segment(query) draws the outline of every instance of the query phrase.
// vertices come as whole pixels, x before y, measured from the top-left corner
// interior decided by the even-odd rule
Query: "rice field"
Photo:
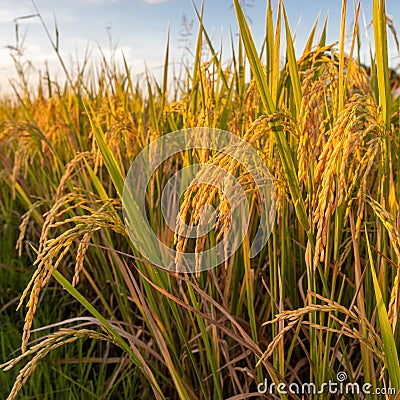
[[[245,399],[249,398],[288,399],[395,399],[400,387],[399,344],[400,180],[400,124],[397,74],[388,67],[388,37],[393,34],[383,0],[373,0],[373,41],[369,66],[361,65],[359,37],[360,4],[354,6],[356,18],[351,24],[352,36],[347,37],[349,3],[342,1],[341,35],[335,43],[326,42],[327,22],[317,21],[301,54],[296,53],[283,1],[273,9],[270,0],[266,5],[266,31],[262,47],[256,46],[239,1],[233,0],[241,37],[231,37],[232,58],[224,59],[202,24],[202,10],[194,9],[199,27],[193,65],[187,65],[179,79],[169,70],[169,40],[166,47],[163,77],[159,82],[148,75],[143,83],[136,79],[126,63],[122,66],[105,60],[98,69],[65,70],[66,82],[56,82],[46,70],[33,90],[22,71],[13,97],[0,100],[0,349],[0,398],[15,399]],[[151,176],[143,200],[149,225],[154,234],[179,254],[186,251],[196,255],[217,245],[233,227],[230,221],[232,206],[216,187],[196,182],[179,199],[179,219],[190,227],[200,224],[200,211],[210,205],[218,212],[218,224],[211,234],[186,240],[181,231],[174,234],[165,223],[161,207],[163,191],[174,173],[192,164],[219,166],[235,176],[244,188],[248,204],[248,229],[236,251],[214,268],[187,273],[179,271],[179,256],[169,270],[153,264],[133,242],[124,216],[123,187],[130,167],[142,150],[170,132],[203,127],[230,132],[251,145],[268,168],[274,186],[276,214],[268,242],[254,258],[249,253],[262,219],[262,198],[247,169],[214,150],[186,149],[167,158]],[[350,43],[350,52],[345,52],[345,43]]]

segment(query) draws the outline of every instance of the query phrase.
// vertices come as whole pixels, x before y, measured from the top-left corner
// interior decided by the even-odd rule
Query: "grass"
[[[256,386],[265,379],[274,383],[313,383],[318,387],[345,371],[348,382],[371,383],[373,393],[380,388],[400,388],[398,309],[400,240],[399,227],[399,99],[393,97],[388,64],[386,2],[373,0],[374,49],[368,69],[352,56],[359,53],[358,27],[359,5],[355,6],[350,55],[344,54],[348,4],[343,1],[340,45],[326,43],[326,22],[318,38],[316,21],[302,54],[297,56],[283,1],[274,9],[267,3],[265,40],[258,51],[239,1],[234,0],[240,34],[237,44],[231,37],[233,59],[224,61],[202,25],[202,10],[194,10],[200,24],[193,66],[186,65],[184,80],[170,75],[168,38],[162,82],[157,82],[148,75],[144,84],[134,81],[126,64],[121,67],[106,62],[97,70],[68,71],[65,85],[52,80],[47,71],[36,89],[30,89],[24,75],[15,87],[16,101],[4,99],[0,105],[0,220],[2,228],[0,246],[0,296],[2,368],[0,375],[1,394],[12,398],[80,398],[235,399],[260,397]],[[259,198],[251,180],[246,182],[240,165],[233,168],[245,186],[249,204],[250,230],[237,252],[218,268],[194,274],[177,274],[149,264],[132,244],[122,218],[123,182],[130,166],[142,149],[160,136],[181,129],[204,126],[226,130],[243,138],[253,146],[267,164],[274,181],[278,215],[269,241],[257,257],[249,258],[249,250],[260,220]],[[159,206],[164,186],[175,170],[200,161],[211,165],[219,161],[218,154],[188,150],[169,158],[152,177],[145,202],[152,230],[166,242],[175,242],[165,223]],[[182,196],[182,215],[194,225],[199,207],[212,203],[220,212],[221,221],[227,216],[223,195],[200,186]],[[209,248],[214,244],[218,234],[195,243],[176,240],[178,248]],[[306,395],[315,399],[331,399],[331,393]],[[379,394],[367,394],[366,399],[382,398]],[[296,396],[275,393],[282,400]],[[58,43],[51,44],[58,55]],[[340,398],[361,398],[350,394]],[[20,308],[14,312],[20,296]]]

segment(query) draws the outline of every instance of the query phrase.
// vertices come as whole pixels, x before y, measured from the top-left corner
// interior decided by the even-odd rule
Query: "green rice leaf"
[[[397,353],[395,341],[389,320],[387,310],[383,300],[382,294],[376,274],[373,260],[367,231],[365,231],[369,259],[370,263],[373,282],[374,292],[376,300],[379,322],[381,327],[384,350],[386,358],[387,367],[392,386],[398,390],[400,387],[400,370],[398,354]]]

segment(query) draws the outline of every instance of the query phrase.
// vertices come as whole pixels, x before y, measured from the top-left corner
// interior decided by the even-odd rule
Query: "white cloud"
[[[30,7],[25,5],[17,4],[17,6],[13,5],[8,7],[3,5],[0,8],[0,23],[10,23],[14,24],[14,20],[18,20],[22,25],[22,21],[31,23],[32,22],[38,22],[38,18],[34,17],[35,11]]]
[[[145,3],[153,5],[154,4],[159,4],[169,2],[174,0],[143,0]]]

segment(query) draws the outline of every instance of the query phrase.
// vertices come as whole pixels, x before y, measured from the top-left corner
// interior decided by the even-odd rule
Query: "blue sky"
[[[143,73],[146,64],[157,77],[163,61],[168,25],[171,30],[171,61],[179,63],[183,52],[181,39],[183,27],[182,21],[184,14],[189,22],[193,20],[192,39],[188,46],[194,48],[198,26],[191,0],[74,0],[64,1],[36,0],[37,5],[52,35],[54,34],[54,17],[56,18],[59,32],[60,51],[68,65],[77,60],[82,60],[87,48],[91,49],[90,58],[94,64],[99,60],[99,46],[108,56],[110,47],[109,42],[110,35],[117,50],[116,55],[120,57],[122,49],[135,74]],[[20,41],[26,58],[31,61],[34,67],[32,78],[34,82],[36,72],[44,66],[46,60],[51,70],[62,78],[56,56],[37,17],[26,19],[17,19],[35,13],[31,0],[0,0],[0,92],[8,91],[7,78],[15,75],[13,64],[7,46],[16,46],[15,20],[18,24]],[[285,4],[292,30],[297,32],[296,39],[296,50],[300,52],[318,14],[321,13],[320,28],[326,15],[329,14],[328,36],[329,42],[339,39],[341,0],[285,0]],[[230,44],[229,31],[238,32],[231,0],[205,0],[205,24],[215,43],[219,46],[222,31],[223,48],[227,55]],[[251,21],[251,28],[257,43],[260,44],[265,30],[265,14],[266,0],[246,0],[251,6],[246,8],[246,13]],[[361,31],[363,42],[373,38],[373,28],[365,29],[363,14],[367,25],[371,19],[371,0],[362,1]],[[393,16],[395,23],[400,19],[400,0],[387,0],[387,13]],[[348,0],[348,32],[350,33],[353,20],[353,0]],[[392,66],[400,62],[391,39],[390,40]],[[200,8],[200,0],[194,1]]]

